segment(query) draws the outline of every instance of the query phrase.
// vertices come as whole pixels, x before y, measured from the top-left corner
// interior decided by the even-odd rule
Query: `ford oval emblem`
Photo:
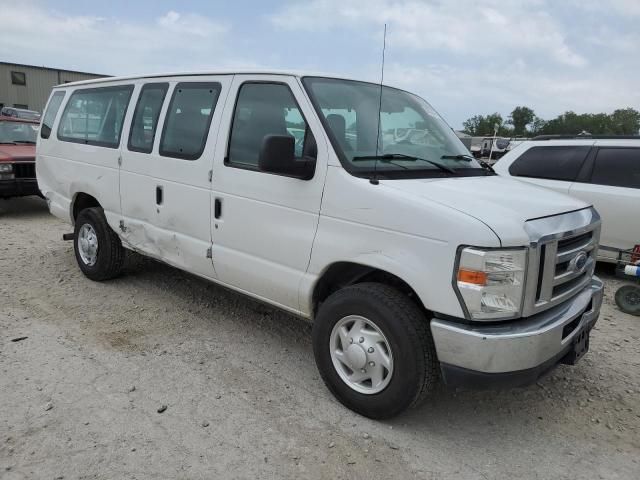
[[[585,251],[581,251],[569,262],[569,270],[575,272],[579,272],[583,271],[587,263],[588,259],[588,255]]]

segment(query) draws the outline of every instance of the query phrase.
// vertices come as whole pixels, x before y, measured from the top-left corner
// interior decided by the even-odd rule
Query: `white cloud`
[[[622,54],[637,56],[640,49],[640,32],[626,33],[614,30],[606,25],[601,25],[583,38],[584,40],[594,46],[601,47],[609,50],[613,53],[621,52]],[[632,57],[627,57],[631,59]]]
[[[180,69],[191,70],[212,65],[206,60],[215,58],[217,68],[224,60],[220,57],[230,28],[225,22],[219,22],[197,14],[186,14],[170,11],[154,20],[117,19],[86,15],[63,14],[28,1],[11,1],[1,0],[3,26],[0,30],[0,58],[19,62],[28,57],[30,63],[110,74],[147,73],[151,71],[174,70]]]
[[[157,23],[159,27],[169,32],[180,35],[194,36],[203,38],[207,38],[212,36],[224,34],[228,31],[228,27],[224,24],[216,23],[202,16],[193,14],[181,14],[172,10],[165,15],[158,18]]]
[[[393,46],[419,51],[444,49],[459,55],[472,55],[478,57],[490,57],[497,53],[516,52],[551,56],[557,63],[573,67],[585,67],[589,61],[569,46],[563,34],[562,25],[544,10],[540,0],[524,0],[517,2],[490,0],[472,2],[461,0],[448,0],[444,2],[426,2],[414,0],[397,1],[387,0],[313,0],[306,3],[296,3],[288,5],[279,12],[270,16],[272,23],[281,29],[295,29],[320,31],[348,27],[360,32],[373,31],[378,32],[380,25],[389,23],[390,41]]]
[[[640,107],[640,92],[636,87],[635,79],[625,75],[621,69],[591,72],[589,76],[572,76],[527,67],[521,64],[508,69],[501,69],[495,64],[479,71],[472,66],[460,67],[444,65],[432,65],[408,67],[402,64],[390,63],[385,73],[388,83],[421,94],[450,120],[457,119],[461,121],[476,113],[501,112],[505,118],[516,105],[532,106],[538,115],[548,119],[570,110],[577,112],[612,112],[615,108]]]
[[[111,74],[125,74],[215,69],[272,68],[306,68],[378,80],[382,25],[389,25],[386,82],[407,88],[429,99],[456,126],[473,114],[499,111],[506,117],[516,104],[529,106],[546,119],[570,109],[579,112],[609,111],[622,107],[640,108],[640,91],[636,86],[640,73],[640,31],[636,26],[640,12],[640,0],[565,0],[375,0],[289,0],[265,19],[240,8],[225,9],[225,20],[217,8],[202,6],[198,14],[186,12],[177,7],[134,18],[124,7],[110,16],[72,14],[42,0],[0,0],[0,60]]]
[[[575,8],[588,10],[596,12],[600,14],[614,14],[626,17],[640,16],[640,2],[637,0],[610,0],[606,1],[598,0],[569,0],[569,3]]]
[[[529,105],[541,116],[551,118],[567,110],[579,112],[610,112],[617,108],[633,107],[640,110],[640,92],[636,86],[640,71],[640,35],[632,22],[634,16],[640,14],[640,0],[614,0],[610,3],[593,0],[573,0],[563,3],[552,0],[457,0],[435,1],[401,0],[312,0],[306,3],[290,3],[268,18],[274,26],[284,31],[310,27],[313,31],[328,35],[345,29],[377,45],[384,23],[388,23],[388,66],[385,76],[386,83],[403,87],[425,96],[455,125],[474,114],[500,111],[505,118],[516,105]],[[375,81],[380,77],[376,66],[367,64],[364,77]]]

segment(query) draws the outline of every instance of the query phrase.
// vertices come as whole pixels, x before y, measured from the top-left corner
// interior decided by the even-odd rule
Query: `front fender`
[[[340,262],[350,262],[387,272],[401,279],[415,291],[426,309],[463,318],[463,312],[451,284],[456,254],[457,245],[445,241],[394,232],[385,231],[377,228],[331,218],[321,217],[318,233],[314,243],[309,267],[300,285],[300,311],[311,317],[313,310],[313,293],[318,281],[331,265]]]

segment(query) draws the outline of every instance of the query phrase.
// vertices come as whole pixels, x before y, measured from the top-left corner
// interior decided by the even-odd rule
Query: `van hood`
[[[35,157],[35,152],[36,150],[35,145],[29,144],[19,144],[15,145],[11,144],[0,144],[0,162],[12,161],[29,160],[33,160]]]
[[[498,176],[488,177],[458,177],[430,179],[387,180],[381,182],[385,187],[405,192],[430,202],[437,202],[478,219],[494,231],[504,246],[514,246],[528,243],[528,237],[524,229],[524,223],[528,220],[579,210],[591,206],[582,201],[561,193],[515,180]]]

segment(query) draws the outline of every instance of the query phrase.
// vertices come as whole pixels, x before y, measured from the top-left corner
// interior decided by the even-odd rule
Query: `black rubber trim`
[[[489,373],[481,372],[443,363],[440,364],[443,382],[449,387],[455,387],[478,390],[493,389],[503,389],[527,386],[534,383],[561,363],[561,361],[569,352],[571,348],[571,343],[564,350],[554,357],[536,367],[529,369],[510,372],[498,373]]]
[[[6,198],[22,196],[41,195],[36,179],[14,179],[0,181],[0,198]]]

